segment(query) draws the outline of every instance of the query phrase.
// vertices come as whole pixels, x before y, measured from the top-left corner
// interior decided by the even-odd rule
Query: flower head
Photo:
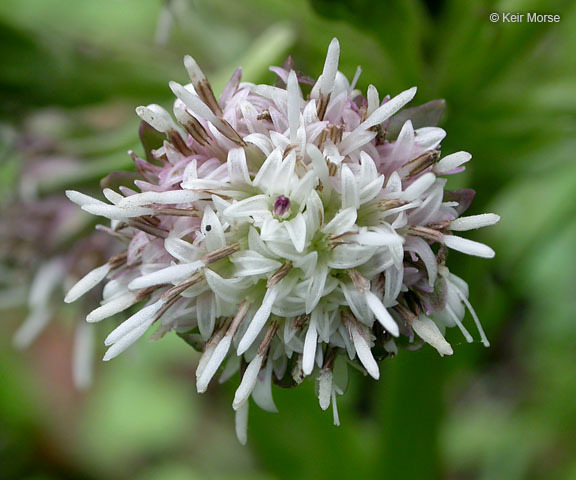
[[[245,441],[249,397],[263,409],[275,411],[270,384],[297,385],[309,376],[317,378],[320,407],[333,406],[335,423],[339,423],[335,398],[346,390],[346,367],[351,363],[377,379],[380,373],[376,359],[395,354],[401,345],[419,338],[447,356],[453,353],[443,334],[447,327],[457,326],[469,342],[473,339],[463,323],[466,308],[470,310],[483,343],[489,344],[468,299],[468,284],[448,271],[446,260],[448,249],[488,258],[495,255],[490,247],[453,234],[498,222],[497,214],[460,217],[471,201],[470,191],[445,191],[446,176],[461,171],[471,155],[463,151],[440,158],[440,144],[446,132],[433,126],[416,126],[411,120],[418,110],[410,110],[397,135],[392,136],[401,109],[416,95],[416,87],[381,101],[373,85],[364,98],[338,69],[339,43],[331,41],[322,74],[309,90],[306,80],[287,68],[272,68],[279,78],[279,86],[243,84],[237,71],[217,100],[204,74],[190,56],[184,60],[192,83],[184,86],[171,81],[176,122],[157,104],[136,109],[142,119],[167,137],[150,162],[133,156],[142,178],[118,191],[104,190],[107,203],[73,191],[67,196],[90,213],[111,219],[111,232],[128,240],[127,250],[81,279],[66,297],[70,302],[106,278],[102,304],[86,320],[96,322],[141,303],[138,310],[108,335],[105,360],[110,360],[138,340],[155,323],[157,337],[173,330],[203,352],[197,371],[197,391],[203,392],[223,364],[222,380],[230,379],[237,370],[243,372],[233,402],[239,439]]]

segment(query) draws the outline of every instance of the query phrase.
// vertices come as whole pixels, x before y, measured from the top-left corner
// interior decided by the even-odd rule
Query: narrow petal
[[[348,231],[352,228],[356,221],[357,217],[357,213],[356,209],[352,208],[348,208],[341,211],[322,229],[324,233],[339,235],[344,233]]]
[[[131,281],[127,287],[131,290],[136,290],[153,286],[178,282],[189,277],[203,267],[204,267],[204,263],[199,260],[191,263],[174,265],[139,277]]]
[[[239,407],[236,411],[235,416],[235,429],[238,440],[241,445],[246,445],[247,441],[247,431],[249,408],[249,403],[245,402],[244,404]]]
[[[449,172],[459,167],[463,164],[469,161],[473,157],[467,152],[461,151],[450,155],[448,155],[443,158],[435,165],[433,169],[435,173],[440,174]]]
[[[260,371],[264,357],[258,353],[248,365],[245,371],[240,384],[236,391],[233,403],[233,408],[236,410],[242,406],[247,401],[255,386],[257,381],[258,374]]]
[[[108,263],[106,263],[90,272],[77,282],[68,292],[64,299],[65,303],[72,303],[89,291],[102,281],[110,271],[111,267]]]
[[[357,327],[353,325],[351,328],[352,340],[357,354],[360,361],[367,371],[374,379],[378,379],[380,374],[378,366],[371,352],[370,346]]]
[[[366,130],[374,126],[382,123],[393,115],[405,105],[412,100],[416,93],[417,89],[416,87],[412,87],[393,98],[378,108],[358,127]]]
[[[365,294],[368,305],[374,314],[377,319],[386,330],[394,336],[399,337],[399,329],[397,324],[388,311],[384,306],[378,297],[372,292],[368,290]]]
[[[109,346],[119,341],[123,337],[129,334],[143,325],[150,325],[155,320],[155,316],[164,305],[166,301],[160,300],[140,310],[122,323],[115,329],[111,332],[105,340],[105,345]]]
[[[322,410],[327,410],[330,405],[331,396],[332,392],[332,387],[333,375],[331,369],[326,369],[321,372],[318,378],[319,387],[318,388],[318,395],[320,406]]]
[[[295,218],[287,222],[283,222],[287,232],[293,244],[295,249],[299,252],[303,251],[306,244],[306,223],[303,215],[300,212]]]
[[[266,323],[271,313],[271,310],[279,291],[280,283],[274,288],[267,290],[260,308],[256,312],[238,346],[237,353],[239,355],[243,355],[250,347]]]
[[[132,292],[125,293],[126,294],[116,297],[97,308],[88,314],[85,321],[92,323],[101,321],[125,310],[136,303],[138,299],[136,293]]]
[[[482,228],[488,226],[496,224],[500,221],[500,216],[492,213],[483,214],[465,217],[461,217],[456,219],[451,222],[450,229],[454,231],[466,231],[474,229]]]
[[[432,346],[442,355],[453,355],[453,350],[449,343],[445,339],[436,325],[431,319],[422,315],[418,318],[413,319],[412,327],[415,333],[426,342]]]
[[[346,164],[343,164],[341,171],[341,180],[342,202],[342,209],[352,208],[356,210],[360,206],[359,191],[358,184],[356,178],[350,169]]]
[[[204,393],[213,377],[226,357],[230,348],[232,339],[231,336],[225,336],[218,344],[200,374],[197,372],[197,381],[196,385],[198,393]]]
[[[484,258],[493,258],[495,254],[494,250],[488,246],[484,244],[460,237],[449,235],[444,235],[443,242],[447,247],[461,252],[467,254]]]
[[[317,342],[318,335],[314,321],[311,321],[308,328],[305,338],[303,353],[303,361],[302,359],[303,372],[306,376],[311,374],[314,367],[314,361],[316,356]]]

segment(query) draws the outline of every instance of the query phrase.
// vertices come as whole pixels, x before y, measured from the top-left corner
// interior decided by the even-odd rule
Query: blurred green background
[[[572,1],[255,0],[1,0],[0,5],[0,200],[3,204],[0,334],[0,479],[116,479],[169,480],[202,479],[576,479],[576,161],[576,3]],[[455,347],[454,357],[441,358],[428,346],[416,352],[403,351],[381,365],[382,377],[379,383],[357,375],[341,403],[341,428],[333,427],[330,413],[320,411],[311,383],[295,390],[274,389],[280,414],[251,410],[248,447],[241,447],[235,440],[231,402],[234,385],[214,386],[202,397],[195,393],[194,376],[197,354],[174,336],[138,347],[108,364],[97,363],[95,383],[89,391],[80,393],[72,386],[70,360],[74,321],[83,314],[74,307],[61,305],[61,291],[54,294],[55,318],[29,350],[17,351],[11,340],[26,314],[26,289],[43,254],[17,258],[6,237],[33,221],[34,214],[13,214],[23,195],[39,201],[62,196],[63,188],[97,189],[99,180],[110,171],[131,168],[127,150],[138,147],[135,105],[172,102],[168,80],[186,81],[182,55],[193,54],[219,91],[233,70],[243,64],[246,80],[270,82],[275,77],[266,69],[292,55],[299,70],[317,77],[329,42],[336,35],[342,45],[341,71],[351,78],[358,64],[364,69],[358,85],[363,90],[372,82],[383,95],[419,85],[415,105],[437,98],[447,99],[447,109],[440,125],[448,131],[442,152],[469,151],[475,157],[465,173],[450,181],[453,188],[470,187],[479,192],[470,213],[495,212],[502,216],[501,224],[471,237],[494,246],[498,256],[490,261],[453,254],[450,259],[451,270],[471,284],[471,296],[493,345],[487,349],[478,342],[469,345],[453,330],[448,337]],[[561,15],[560,23],[490,23],[490,12],[541,12]],[[62,162],[70,168],[30,175],[30,166]],[[62,241],[45,254],[60,254],[70,244]],[[102,339],[110,324],[99,330],[97,357],[102,356]]]

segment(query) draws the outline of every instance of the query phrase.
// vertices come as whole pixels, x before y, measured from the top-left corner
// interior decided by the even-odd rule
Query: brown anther
[[[146,298],[151,294],[158,288],[161,288],[158,286],[152,286],[154,287],[149,287],[141,289],[136,292],[136,299],[138,302],[143,300]]]
[[[329,161],[327,161],[329,176],[336,176],[338,170],[338,166],[335,164]]]
[[[223,194],[222,192],[217,190],[211,189],[198,189],[200,190],[195,190],[200,193],[204,193],[208,195],[214,195],[226,200],[234,200],[231,196]]]
[[[180,216],[184,216],[197,217],[199,213],[193,208],[183,209],[177,208],[155,207],[155,211],[157,215]]]
[[[198,96],[210,109],[216,116],[221,117],[222,113],[221,108],[215,96],[211,86],[209,82],[205,79],[198,82],[194,83],[194,88]]]
[[[220,119],[223,125],[221,126],[215,125],[218,130],[229,139],[235,143],[241,146],[246,146],[246,144],[236,130],[224,119]]]
[[[187,146],[185,142],[182,138],[179,132],[170,129],[167,133],[169,139],[173,145],[175,149],[181,153],[186,156],[192,155],[194,152]]]
[[[303,314],[293,318],[292,323],[292,328],[296,330],[299,329],[308,323],[310,319],[310,315]]]
[[[239,245],[236,243],[230,245],[211,252],[202,256],[201,260],[203,261],[205,265],[209,265],[229,256],[239,250]]]
[[[204,276],[198,275],[196,277],[181,283],[171,288],[162,294],[162,298],[170,301],[175,297],[179,296],[183,292],[189,288],[199,283],[204,280]]]
[[[420,237],[432,241],[441,242],[443,237],[442,233],[436,230],[430,228],[419,226],[412,226],[408,228],[408,233],[412,235]]]
[[[318,148],[321,149],[323,148],[326,141],[331,140],[333,144],[337,144],[341,142],[344,129],[343,123],[338,125],[330,124],[320,133],[318,140]]]
[[[430,150],[426,152],[411,160],[404,165],[401,170],[401,176],[403,173],[406,177],[408,179],[412,177],[421,173],[434,164],[440,157],[440,151],[436,150]]]
[[[186,110],[181,114],[185,116],[185,120],[181,120],[181,124],[185,129],[201,146],[207,146],[210,142],[210,137],[207,131],[201,123],[192,115]]]
[[[265,110],[257,116],[257,120],[266,121],[272,121],[271,115],[269,111],[270,110]]]
[[[450,229],[451,221],[449,220],[444,220],[444,221],[432,223],[427,225],[428,227],[429,228],[447,233]]]
[[[164,239],[168,238],[168,232],[164,230],[150,225],[142,221],[136,220],[129,220],[127,223],[128,226],[144,232],[153,236]]]
[[[270,327],[269,327],[263,340],[258,348],[258,355],[265,355],[272,340],[278,328],[278,323],[274,321]]]
[[[113,269],[117,268],[125,264],[127,260],[127,252],[123,252],[110,258],[108,262],[108,263],[111,267]]]
[[[298,145],[293,144],[289,144],[284,151],[283,155],[283,159],[286,159],[291,152],[296,151],[297,151],[298,147]]]
[[[406,205],[407,202],[397,199],[393,199],[389,200],[383,200],[378,203],[378,207],[382,210],[389,210],[395,208],[397,208],[401,206]]]
[[[226,335],[230,336],[234,336],[239,326],[242,321],[246,316],[251,306],[246,300],[243,300],[238,310],[229,327],[226,332]]]
[[[331,370],[334,364],[334,362],[336,358],[336,352],[335,348],[327,347],[324,364],[321,371],[324,372],[324,371]]]
[[[321,93],[320,92],[317,108],[317,116],[321,122],[324,118],[330,98],[331,94],[329,94],[325,96]]]
[[[292,268],[292,263],[284,263],[277,271],[268,278],[267,285],[268,288],[271,288],[276,285],[289,273]]]
[[[370,281],[363,276],[355,269],[349,269],[347,272],[355,287],[359,292],[364,293],[368,292],[370,289]]]

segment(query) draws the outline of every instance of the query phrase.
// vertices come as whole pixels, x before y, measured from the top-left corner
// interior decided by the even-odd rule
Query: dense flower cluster
[[[71,303],[106,278],[102,304],[88,315],[87,322],[98,322],[142,302],[135,312],[107,336],[105,360],[110,360],[132,345],[156,322],[155,338],[174,330],[203,353],[197,369],[197,390],[203,392],[223,364],[222,382],[241,370],[241,380],[233,402],[239,439],[245,442],[249,398],[266,410],[275,411],[271,382],[284,386],[299,384],[306,376],[315,376],[320,406],[326,410],[332,403],[335,423],[339,423],[335,399],[345,391],[348,364],[379,378],[377,359],[397,353],[398,344],[425,341],[446,356],[453,352],[442,332],[456,325],[470,342],[472,338],[462,323],[466,308],[471,312],[484,345],[489,343],[468,300],[468,285],[450,272],[445,264],[447,248],[486,258],[495,254],[488,246],[452,234],[498,222],[497,214],[459,217],[472,201],[473,191],[445,191],[446,175],[459,172],[471,156],[463,151],[440,158],[440,144],[446,132],[433,126],[415,129],[410,119],[405,121],[395,139],[386,137],[392,117],[415,96],[416,87],[380,101],[377,90],[371,85],[364,98],[338,69],[339,43],[332,40],[321,76],[314,83],[289,68],[272,68],[279,78],[278,86],[241,83],[241,71],[236,72],[217,100],[205,76],[191,57],[184,58],[191,84],[169,83],[177,98],[173,111],[179,125],[157,104],[136,109],[143,120],[167,137],[150,161],[133,156],[142,179],[117,191],[104,189],[108,203],[71,190],[67,196],[88,212],[111,219],[110,234],[127,241],[127,250],[85,276],[69,292],[65,300]]]

